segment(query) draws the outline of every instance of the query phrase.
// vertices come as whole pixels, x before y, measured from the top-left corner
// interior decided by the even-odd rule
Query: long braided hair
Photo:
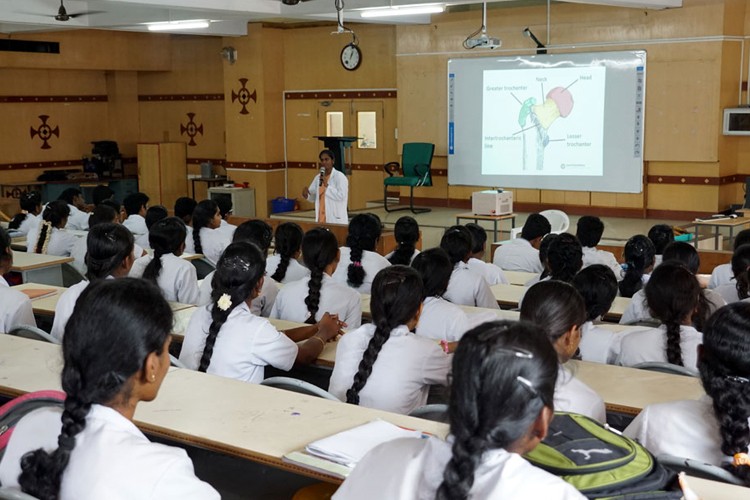
[[[407,216],[403,216],[396,221],[394,228],[394,233],[398,246],[391,256],[388,260],[393,264],[410,265],[413,256],[416,249],[416,244],[419,239],[419,226],[417,222],[413,217]]]
[[[19,202],[22,212],[15,215],[9,223],[8,228],[18,230],[29,214],[33,214],[41,209],[41,194],[37,191],[29,191],[21,196]]]
[[[187,232],[186,227],[183,221],[176,217],[168,217],[153,224],[149,230],[149,244],[154,251],[154,256],[144,270],[143,274],[143,278],[156,283],[162,269],[162,263],[161,259],[163,255],[177,254],[185,243]]]
[[[48,452],[41,448],[26,454],[22,457],[19,483],[23,491],[43,500],[58,500],[64,472],[76,445],[76,436],[84,430],[87,416],[93,404],[107,405],[130,396],[131,378],[143,368],[146,358],[152,353],[160,354],[164,351],[172,325],[172,311],[158,288],[146,281],[129,278],[105,280],[87,286],[76,303],[74,311],[66,325],[62,348],[64,364],[62,372],[62,387],[66,395],[58,446],[54,451]]]
[[[312,229],[305,234],[302,240],[303,261],[311,273],[308,283],[308,294],[304,301],[310,314],[305,323],[315,324],[320,302],[323,276],[326,267],[336,260],[339,254],[338,243],[334,234],[327,229],[318,227]]]
[[[291,260],[300,250],[303,237],[303,232],[300,226],[293,222],[285,222],[278,225],[275,232],[275,248],[274,253],[280,255],[280,261],[274,273],[271,277],[278,282],[283,282],[289,265]]]
[[[67,203],[63,200],[56,200],[47,204],[42,215],[42,221],[40,221],[37,240],[34,249],[34,253],[46,253],[48,244],[49,244],[53,228],[63,228],[70,213],[70,209]]]
[[[654,245],[649,238],[643,235],[635,235],[627,241],[623,251],[623,257],[627,266],[623,278],[619,284],[620,296],[631,298],[636,292],[642,288],[642,278],[646,271],[654,265],[655,257],[656,254]]]
[[[418,311],[424,296],[422,280],[416,270],[406,266],[396,265],[382,269],[377,274],[373,282],[371,300],[371,309],[372,319],[376,329],[363,354],[351,387],[346,393],[346,403],[359,404],[359,394],[366,384],[382,347],[389,338],[392,330],[397,327],[405,324],[414,318]]]
[[[348,267],[347,278],[347,284],[352,287],[357,287],[361,286],[367,273],[362,265],[363,251],[374,251],[382,230],[380,219],[373,214],[366,213],[357,215],[352,218],[349,224],[346,245],[350,250],[350,258],[351,262]]]
[[[203,253],[203,250],[200,237],[201,228],[208,227],[211,221],[216,215],[219,209],[215,201],[211,200],[203,200],[197,204],[197,205],[193,212],[192,222],[193,230],[194,247],[196,253]]]

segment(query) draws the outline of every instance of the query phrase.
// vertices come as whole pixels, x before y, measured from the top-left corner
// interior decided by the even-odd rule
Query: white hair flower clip
[[[226,293],[224,293],[219,299],[217,302],[217,306],[223,311],[226,311],[231,307],[232,303],[230,295]]]

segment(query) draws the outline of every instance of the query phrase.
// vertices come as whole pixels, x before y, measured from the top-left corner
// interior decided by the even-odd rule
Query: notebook
[[[53,295],[58,292],[56,289],[42,288],[28,288],[19,291],[25,294],[31,299],[35,299],[49,296]]]

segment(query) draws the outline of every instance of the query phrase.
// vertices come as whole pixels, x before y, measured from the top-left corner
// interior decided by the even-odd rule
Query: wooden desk
[[[456,225],[460,225],[462,219],[471,220],[478,224],[481,221],[489,221],[493,222],[493,239],[490,241],[498,241],[498,222],[501,221],[510,220],[510,227],[509,234],[515,226],[515,220],[516,214],[494,215],[479,215],[471,213],[462,213],[456,215]]]
[[[32,282],[58,286],[63,286],[62,268],[62,264],[72,262],[74,259],[70,257],[62,257],[31,253],[21,252],[17,252],[13,254],[14,263],[11,271],[19,272],[22,276],[23,282],[28,283]]]
[[[693,241],[697,249],[698,243],[698,233],[701,227],[708,227],[714,229],[714,236],[715,240],[714,247],[715,250],[720,250],[720,230],[723,228],[729,228],[729,240],[731,241],[734,237],[734,228],[741,227],[750,224],[750,218],[744,217],[739,217],[735,218],[705,219],[692,221],[692,225],[695,227]]]
[[[507,271],[503,270],[503,273],[508,280],[511,285],[525,286],[526,283],[532,279],[539,276],[539,274],[535,273],[519,271]]]
[[[33,289],[54,289],[56,293],[48,296],[32,299],[32,309],[34,314],[40,316],[54,316],[55,308],[58,301],[62,293],[68,288],[35,283],[25,283],[12,288],[16,290]]]

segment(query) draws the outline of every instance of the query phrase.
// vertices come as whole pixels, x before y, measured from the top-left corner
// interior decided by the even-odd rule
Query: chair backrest
[[[200,280],[205,278],[209,274],[215,270],[215,265],[209,261],[205,258],[203,258],[190,260],[196,269],[197,279]]]
[[[55,344],[61,344],[60,340],[59,340],[48,333],[35,326],[27,325],[16,325],[7,332],[10,335],[26,338],[28,339],[44,341]]]
[[[569,229],[570,224],[570,220],[568,216],[565,212],[558,210],[551,209],[540,212],[540,214],[547,218],[550,223],[551,227],[551,232],[557,234],[565,232]]]
[[[656,458],[664,467],[675,472],[685,472],[690,476],[744,486],[744,482],[730,472],[718,466],[702,462],[697,460],[669,455],[660,455]]]
[[[422,177],[423,179],[420,183],[421,186],[432,186],[431,173],[430,169],[435,147],[433,143],[404,143],[402,150],[402,159],[401,163],[404,177]]]
[[[261,385],[277,388],[330,400],[335,401],[340,401],[339,399],[330,393],[308,382],[288,377],[271,377],[262,381]]]
[[[408,414],[409,416],[440,422],[448,422],[448,406],[445,404],[428,404],[417,408]]]
[[[694,377],[698,377],[698,372],[692,369],[677,365],[665,362],[645,362],[634,365],[633,368],[678,375]]]
[[[179,368],[187,369],[187,367],[177,358],[173,355],[171,354],[169,355],[170,359],[170,365]]]
[[[80,273],[77,269],[68,263],[64,263],[61,267],[62,268],[63,284],[64,287],[70,287],[86,279],[84,275]]]
[[[0,500],[38,500],[37,497],[32,496],[14,488],[6,487],[0,487]]]

